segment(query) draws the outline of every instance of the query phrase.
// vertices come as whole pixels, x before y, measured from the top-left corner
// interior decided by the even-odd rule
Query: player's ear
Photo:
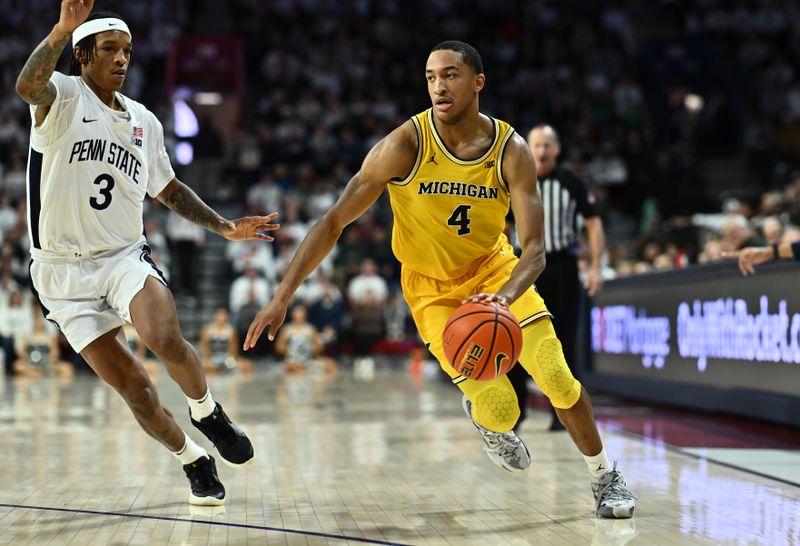
[[[479,92],[484,88],[485,82],[485,75],[482,73],[480,73],[475,76],[475,92]]]
[[[86,51],[80,49],[79,47],[75,46],[72,52],[74,58],[78,61],[81,66],[85,66],[89,64],[88,55]]]

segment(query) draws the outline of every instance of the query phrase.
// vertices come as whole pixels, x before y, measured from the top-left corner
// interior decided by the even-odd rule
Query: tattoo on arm
[[[70,38],[70,34],[60,37],[52,46],[46,38],[30,56],[25,64],[18,80],[24,83],[28,90],[24,99],[30,104],[52,104],[56,96],[56,90],[49,80],[54,71],[60,55]]]
[[[183,217],[201,227],[213,232],[218,233],[223,224],[224,220],[221,216],[202,201],[197,194],[183,183],[178,182],[175,187],[164,200],[164,204]]]

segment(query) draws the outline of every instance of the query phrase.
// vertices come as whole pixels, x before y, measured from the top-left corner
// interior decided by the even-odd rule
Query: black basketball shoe
[[[225,500],[225,490],[223,485],[218,478],[214,458],[210,455],[199,458],[193,462],[182,466],[189,480],[191,487],[191,492],[189,500],[190,504],[204,506],[219,506],[224,504]]]
[[[225,463],[233,467],[240,467],[246,465],[254,459],[254,450],[251,442],[242,430],[230,420],[219,403],[217,403],[214,411],[208,416],[198,421],[191,419],[192,424],[202,432],[214,445]]]

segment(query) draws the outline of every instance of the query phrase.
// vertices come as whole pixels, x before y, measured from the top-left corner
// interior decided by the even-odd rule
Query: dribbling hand
[[[278,329],[282,325],[286,317],[288,305],[279,302],[273,299],[269,304],[260,310],[252,322],[248,330],[243,347],[245,351],[253,348],[266,327],[269,326],[268,337],[272,342]]]
[[[86,20],[93,7],[94,0],[62,0],[61,5],[60,16],[58,26],[61,30],[67,33],[71,33]]]
[[[265,216],[254,216],[244,217],[228,222],[228,227],[221,229],[219,234],[229,240],[249,240],[256,239],[270,242],[275,241],[273,237],[263,234],[264,231],[274,231],[280,228],[280,224],[276,224],[270,223],[279,216],[277,212]]]
[[[508,308],[508,301],[506,297],[502,295],[494,293],[480,293],[468,297],[463,300],[461,304],[472,303],[479,303],[494,302],[504,307]]]

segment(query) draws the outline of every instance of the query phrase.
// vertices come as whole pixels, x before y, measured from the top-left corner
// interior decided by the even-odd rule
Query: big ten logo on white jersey
[[[136,146],[140,148],[142,147],[144,132],[143,128],[141,127],[134,126],[132,135],[131,139],[131,143]]]

